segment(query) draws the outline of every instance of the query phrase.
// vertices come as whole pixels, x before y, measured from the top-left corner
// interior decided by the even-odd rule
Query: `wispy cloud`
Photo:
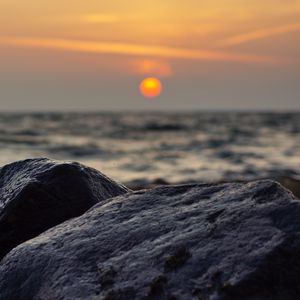
[[[52,15],[46,16],[48,17],[42,16],[39,21],[45,21],[48,23],[63,23],[61,24],[67,23],[71,23],[75,24],[78,23],[83,24],[81,23],[94,24],[112,24],[121,22],[126,20],[128,18],[121,17],[120,15],[114,14],[80,14],[76,15],[68,14],[64,14],[60,15]]]
[[[112,43],[88,41],[61,39],[40,38],[8,36],[0,36],[0,44],[18,47],[37,48],[54,49],[79,52],[94,53],[113,54],[139,56],[158,57],[173,59],[186,59],[193,60],[216,61],[225,61],[251,63],[275,64],[284,63],[279,58],[268,56],[249,54],[244,54],[229,52],[192,49],[172,47],[146,45],[123,43]]]
[[[287,33],[299,31],[300,29],[300,23],[292,23],[294,24],[290,24],[261,29],[230,37],[219,43],[223,46],[232,46],[240,44],[267,38]]]

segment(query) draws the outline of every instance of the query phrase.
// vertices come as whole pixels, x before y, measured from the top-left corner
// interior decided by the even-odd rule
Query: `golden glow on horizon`
[[[143,96],[149,98],[154,98],[160,95],[162,91],[162,84],[159,79],[152,77],[151,77],[144,79],[140,84],[140,91]]]
[[[168,77],[172,76],[173,72],[172,68],[170,64],[164,60],[160,59],[137,59],[130,61],[130,65],[128,66],[128,70],[130,70],[132,74],[147,75],[153,74],[154,75],[161,77]]]

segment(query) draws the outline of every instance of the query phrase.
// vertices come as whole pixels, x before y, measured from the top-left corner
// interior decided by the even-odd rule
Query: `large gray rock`
[[[103,204],[97,204],[83,215],[59,225],[12,250],[0,263],[0,300],[37,299],[41,300],[72,299],[126,300],[141,299],[186,299],[259,300],[300,299],[300,203],[286,190],[277,183],[270,181],[259,181],[248,183],[228,183],[213,185],[191,185],[163,187],[148,191],[139,191],[114,198]]]
[[[73,162],[57,162],[46,159],[31,159],[10,164],[0,168],[0,259],[14,247],[21,243],[62,222],[75,216],[79,216],[95,204],[111,197],[126,193],[128,189],[111,180],[101,173],[95,170]]]

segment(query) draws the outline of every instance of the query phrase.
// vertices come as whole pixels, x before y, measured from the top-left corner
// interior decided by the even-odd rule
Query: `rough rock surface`
[[[118,184],[99,172],[95,170],[73,162],[57,162],[46,159],[31,159],[10,164],[0,168],[0,259],[15,246],[68,219],[82,214],[92,206],[102,200],[128,192],[128,189],[123,186]]]
[[[67,299],[99,299],[107,300],[158,299],[247,300],[264,300],[299,299],[300,291],[300,203],[293,195],[277,183],[270,181],[258,181],[247,183],[228,183],[213,185],[191,185],[163,187],[147,191],[140,191],[113,198],[103,204],[97,204],[80,217],[67,221],[24,243],[11,251],[0,263],[0,300],[32,299],[46,300]]]

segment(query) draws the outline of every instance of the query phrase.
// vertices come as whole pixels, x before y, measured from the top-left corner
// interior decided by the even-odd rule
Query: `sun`
[[[140,90],[141,94],[145,97],[152,98],[156,97],[160,95],[162,91],[162,84],[160,80],[156,78],[152,77],[148,77],[150,78],[145,78],[140,84]]]

